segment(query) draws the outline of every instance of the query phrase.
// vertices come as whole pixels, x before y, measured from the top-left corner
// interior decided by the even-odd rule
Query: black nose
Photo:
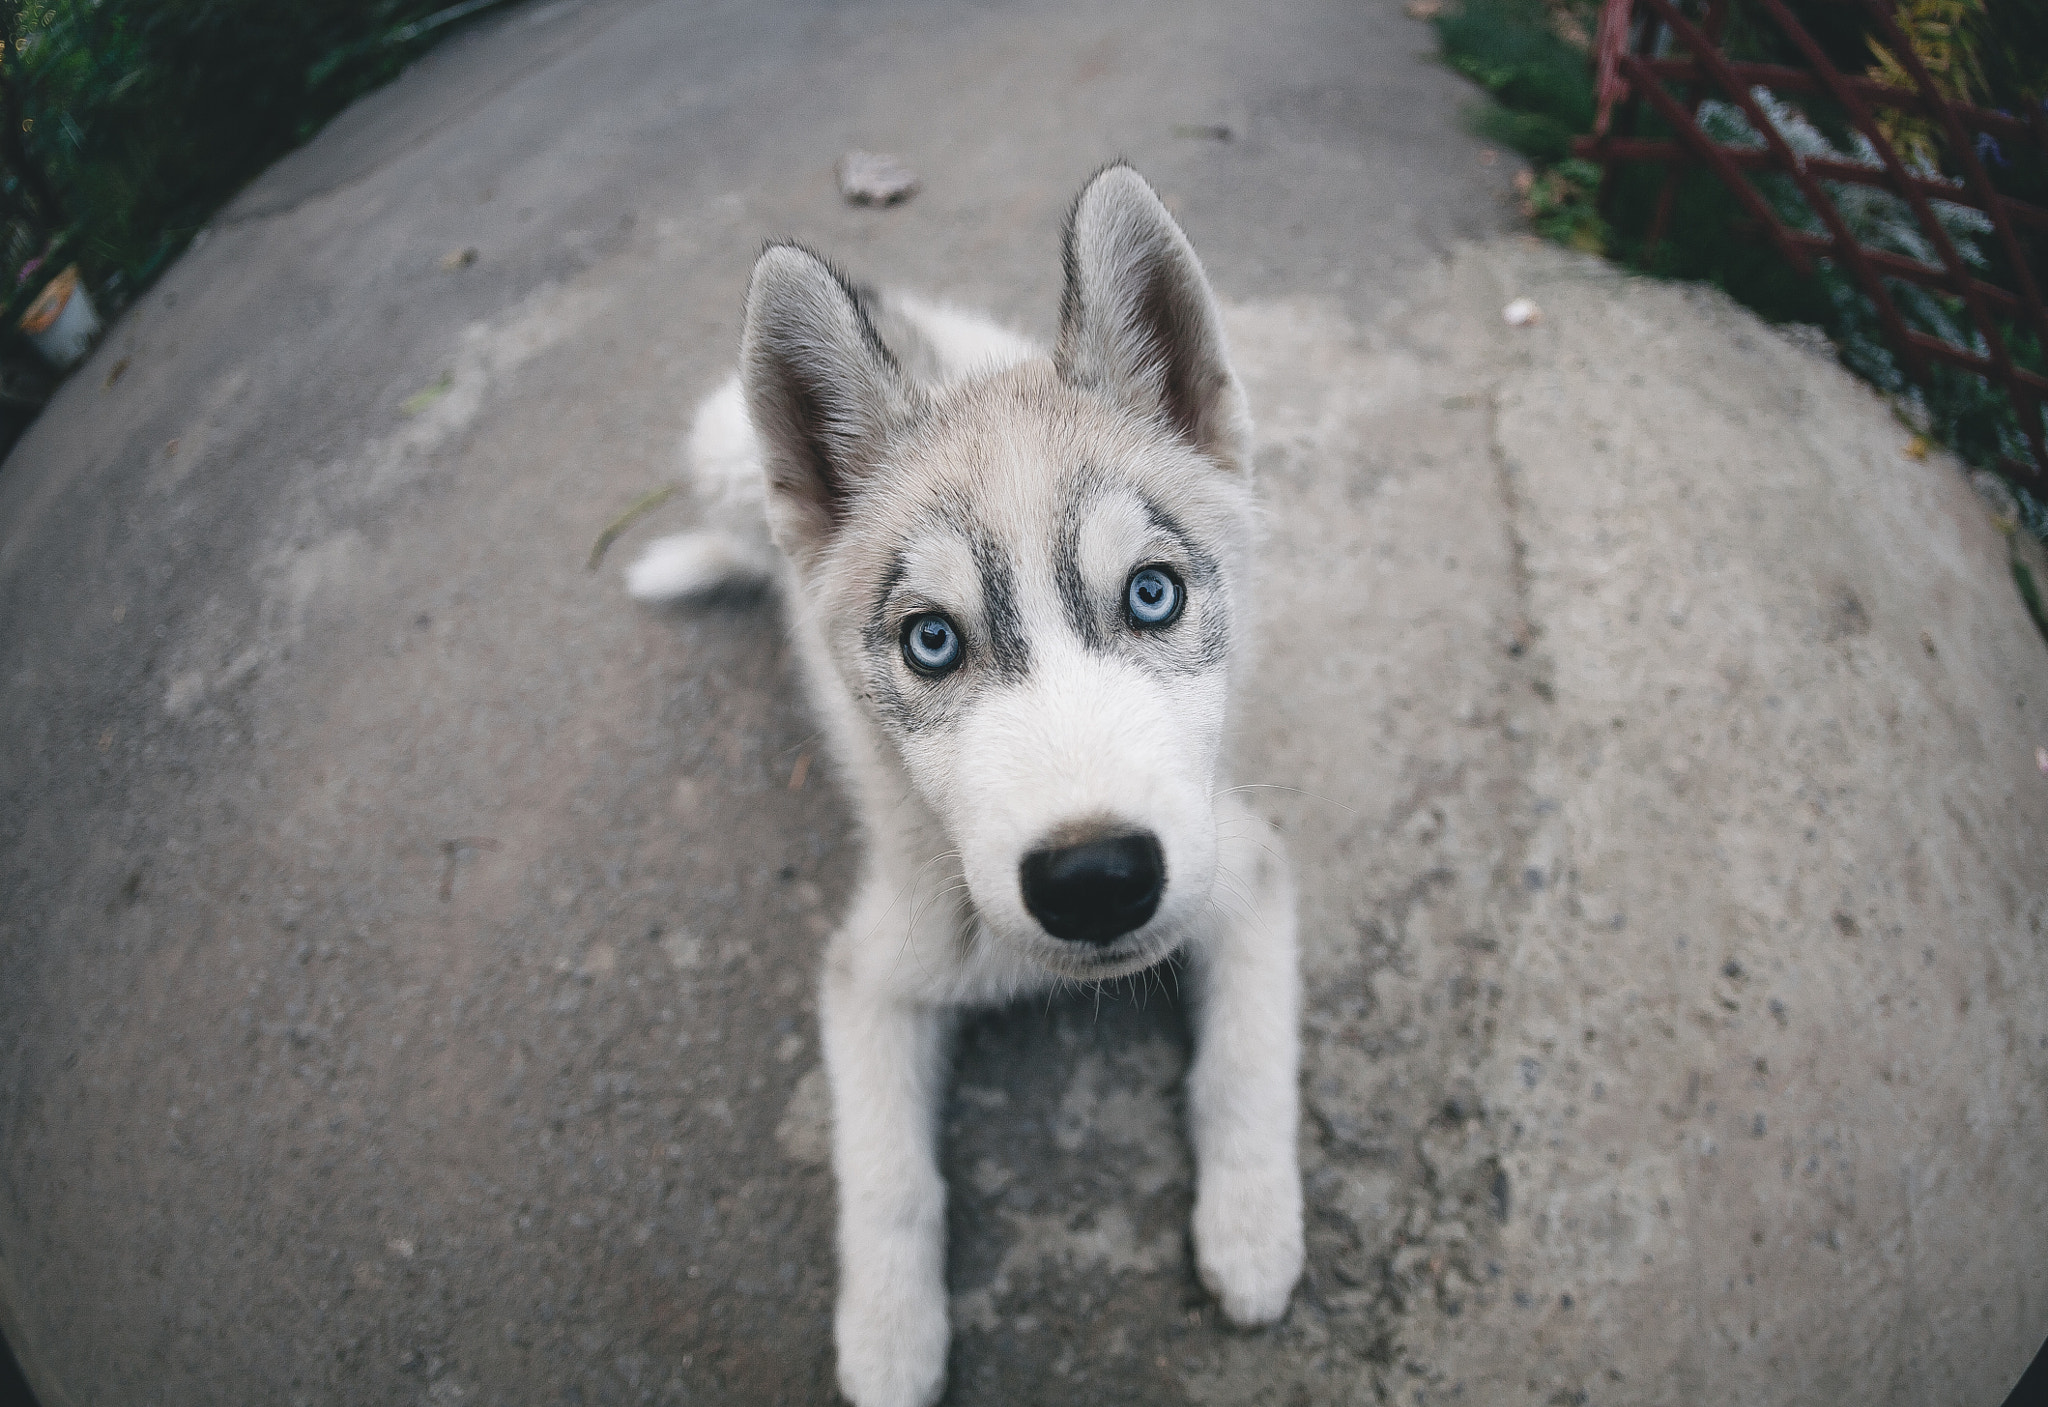
[[[1061,939],[1104,945],[1146,923],[1157,909],[1166,876],[1158,840],[1149,831],[1036,850],[1027,854],[1021,865],[1022,891],[1027,908],[1050,934]]]

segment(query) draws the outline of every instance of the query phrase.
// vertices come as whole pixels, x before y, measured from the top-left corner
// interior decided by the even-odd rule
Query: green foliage
[[[1462,6],[1439,13],[1435,21],[1447,64],[1479,84],[1497,104],[1475,114],[1475,123],[1484,134],[1546,166],[1566,159],[1572,137],[1590,129],[1596,108],[1584,52],[1559,35],[1543,0],[1467,0]]]
[[[1578,134],[1563,122],[1546,114],[1522,112],[1496,104],[1488,104],[1471,111],[1469,123],[1478,135],[1524,155],[1541,167],[1559,163],[1569,158],[1571,140]]]
[[[1598,212],[1597,199],[1601,173],[1597,164],[1570,158],[1531,176],[1524,191],[1523,210],[1537,232],[1545,237],[1585,252],[1600,253],[1609,240],[1607,225]]]
[[[2019,593],[2044,641],[2048,641],[2048,606],[2044,606],[2042,596],[2029,565],[2014,552],[2010,558],[2010,567]]]
[[[139,288],[248,178],[304,139],[355,96],[393,76],[422,46],[376,43],[401,22],[437,8],[419,0],[30,0],[0,0],[20,17],[22,42],[16,65],[30,155],[62,195],[76,239],[76,256],[94,285]]]
[[[1790,269],[1768,242],[1756,236],[1747,213],[1710,171],[1691,167],[1681,174],[1673,190],[1665,237],[1653,247],[1646,240],[1663,187],[1664,172],[1648,166],[1622,166],[1615,169],[1608,197],[1608,216],[1616,232],[1608,247],[1611,256],[1658,276],[1713,284],[1772,321],[1828,325],[1834,307],[1826,288]]]
[[[1546,114],[1576,131],[1590,125],[1594,112],[1593,93],[1585,75],[1585,52],[1556,33],[1548,7],[1540,0],[1468,0],[1462,6],[1439,13],[1435,23],[1449,64],[1481,84],[1497,100],[1517,111]]]
[[[1760,234],[1738,198],[1704,167],[1683,167],[1667,189],[1665,170],[1640,164],[1617,166],[1602,193],[1598,168],[1569,156],[1572,139],[1591,131],[1596,99],[1590,51],[1591,5],[1585,0],[1467,0],[1435,19],[1446,64],[1480,84],[1491,100],[1470,114],[1476,132],[1529,158],[1533,169],[1521,182],[1524,215],[1543,236],[1662,276],[1714,283],[1771,321],[1817,324],[1827,330],[1848,367],[1896,397],[1909,417],[1971,464],[1994,468],[2001,458],[2028,459],[2026,443],[2010,400],[1980,376],[1937,363],[1918,385],[1908,382],[1871,300],[1848,275],[1822,259],[1813,275],[1796,274]],[[2048,7],[1955,0],[1904,0],[1901,19],[1921,56],[1985,103],[2016,108],[2048,98]],[[1860,242],[1923,262],[1940,262],[1905,202],[1877,188],[1827,182],[1828,194]],[[1777,135],[1802,154],[1877,165],[1871,145],[1824,102],[1798,107],[1773,99],[1764,108]],[[1872,48],[1854,6],[1789,0],[1791,7],[1837,65],[1851,72],[1872,64]],[[1985,347],[1957,300],[1894,280],[1887,287],[1907,326],[1981,353]],[[1979,143],[1979,154],[2001,191],[2039,204],[2048,199],[2048,166],[2037,153]],[[2010,283],[2003,252],[1989,239],[1987,218],[1964,207],[1936,205],[1946,234],[1987,277]],[[1732,51],[1767,62],[1799,62],[1775,28],[1756,22],[1757,6],[1736,4],[1727,40]],[[1787,176],[1762,173],[1754,183],[1785,224],[1817,233],[1822,227]],[[1711,98],[1700,106],[1700,121],[1719,142],[1737,145],[1764,144],[1737,107]],[[2038,371],[2048,366],[2035,339],[2008,325],[2001,332],[2016,361]],[[2048,506],[2021,493],[2021,517],[2037,536],[2048,530]],[[1639,134],[1655,138],[1667,130],[1647,113]],[[2034,234],[2030,260],[2040,267],[2048,241]],[[1937,153],[1930,146],[1919,158],[1931,172]]]
[[[2037,103],[2048,98],[2048,7],[2019,0],[1995,0],[1969,32],[1975,64],[1983,80],[1981,99],[1994,105],[2014,105],[2026,99]]]

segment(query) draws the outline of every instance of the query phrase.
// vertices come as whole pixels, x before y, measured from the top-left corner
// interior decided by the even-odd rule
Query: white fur
[[[690,482],[704,511],[707,526],[651,541],[625,572],[628,593],[636,599],[654,603],[682,600],[729,588],[758,585],[773,576],[776,558],[764,524],[761,446],[748,417],[740,381],[735,375],[701,404],[686,441],[685,458]]]
[[[897,293],[892,304],[917,326],[938,352],[946,380],[962,380],[998,371],[1044,354],[1044,349],[1029,339],[976,314],[913,294]]]
[[[625,572],[628,592],[636,599],[655,602],[685,599],[738,585],[767,581],[775,565],[765,540],[757,543],[730,533],[696,532],[666,536],[651,543]]]
[[[943,1185],[935,1145],[952,1029],[959,1009],[1136,970],[1177,951],[1186,963],[1197,1051],[1188,1078],[1190,1135],[1198,1175],[1192,1226],[1197,1274],[1235,1323],[1266,1324],[1283,1315],[1304,1259],[1297,1144],[1298,996],[1294,889],[1278,836],[1230,795],[1221,776],[1229,670],[1156,668],[1082,641],[1047,548],[1059,524],[1078,519],[1073,558],[1089,590],[1114,591],[1133,568],[1179,551],[1145,504],[1169,501],[1175,521],[1224,567],[1204,608],[1239,621],[1249,554],[1248,422],[1206,285],[1184,238],[1136,175],[1118,167],[1096,180],[1077,205],[1075,246],[1093,312],[1062,333],[1060,370],[1027,340],[959,310],[896,296],[885,314],[922,341],[923,380],[906,390],[860,345],[845,296],[809,255],[771,248],[756,269],[743,367],[750,378],[846,363],[845,379],[799,401],[733,380],[704,402],[690,437],[690,460],[710,527],[653,544],[628,573],[635,596],[667,600],[775,571],[804,678],[868,843],[857,892],[825,955],[820,1008],[840,1203],[837,1342],[840,1386],[857,1407],[923,1407],[943,1393],[948,1336]],[[990,614],[969,539],[932,524],[936,501],[967,502],[1014,568],[1009,608],[1030,650],[1029,668],[968,694],[943,726],[887,726],[877,697],[897,669],[861,627],[878,598],[946,612],[987,652]],[[1166,859],[1165,895],[1151,920],[1092,954],[1051,937],[1025,907],[1017,878],[1021,856],[1078,818],[1106,817],[1153,832]],[[852,526],[823,530],[813,505],[780,503],[815,443],[758,417],[844,393],[824,423],[847,476],[877,473]],[[1178,381],[1139,326],[1132,261],[1150,259],[1180,280],[1186,336],[1212,375]],[[861,461],[863,402],[852,391],[924,399],[926,438],[892,441],[885,470]],[[1062,465],[1121,465],[1129,484],[1062,501]],[[1171,386],[1206,388],[1168,434]],[[1084,384],[1061,380],[1082,362],[1095,369]],[[884,558],[896,597],[876,596]],[[783,552],[769,556],[764,506]]]

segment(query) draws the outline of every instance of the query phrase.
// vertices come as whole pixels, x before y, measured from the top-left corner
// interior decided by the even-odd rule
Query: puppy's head
[[[764,445],[772,530],[792,562],[848,693],[866,710],[959,852],[970,898],[987,931],[1062,975],[1111,976],[1155,962],[1219,896],[1212,800],[1250,532],[1246,405],[1227,358],[1213,296],[1189,243],[1147,184],[1127,167],[1110,167],[1083,190],[1068,221],[1060,337],[1053,357],[932,390],[906,378],[863,305],[866,297],[801,248],[773,247],[761,257],[751,285],[741,371],[751,417]]]

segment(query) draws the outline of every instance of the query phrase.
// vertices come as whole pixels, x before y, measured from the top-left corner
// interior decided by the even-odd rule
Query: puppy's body
[[[1116,978],[1180,953],[1192,988],[1197,1048],[1188,1088],[1198,1182],[1193,1231],[1200,1275],[1236,1322],[1265,1323],[1282,1314],[1303,1259],[1296,1142],[1297,998],[1293,892],[1276,836],[1225,793],[1218,767],[1251,553],[1248,423],[1205,279],[1181,232],[1135,172],[1112,167],[1083,191],[1070,222],[1061,339],[1050,356],[1012,333],[947,308],[855,290],[804,250],[771,247],[754,272],[740,374],[701,409],[690,451],[714,530],[656,542],[628,574],[633,594],[654,600],[697,594],[742,578],[777,580],[811,695],[868,841],[860,887],[826,954],[820,1010],[841,1205],[837,1341],[841,1386],[859,1407],[930,1403],[942,1391],[948,1333],[936,1123],[954,1013],[1067,982]]]

